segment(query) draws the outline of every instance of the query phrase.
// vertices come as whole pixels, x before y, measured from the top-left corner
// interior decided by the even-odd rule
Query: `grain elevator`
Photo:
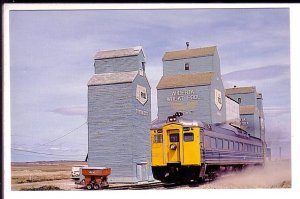
[[[187,41],[187,48],[182,50],[166,52],[162,58],[163,64],[163,75],[157,86],[158,112],[158,120],[165,120],[168,116],[172,115],[176,112],[182,112],[185,118],[202,121],[208,123],[229,123],[243,129],[252,136],[260,138],[264,140],[265,136],[264,117],[262,99],[262,94],[256,92],[256,87],[239,87],[224,89],[220,67],[220,60],[216,46],[198,48],[190,49]]]
[[[103,51],[97,52],[94,58],[94,65],[95,73],[88,82],[88,166],[95,167],[108,167],[112,169],[112,173],[109,178],[110,181],[117,182],[132,182],[147,181],[151,175],[149,131],[151,120],[151,89],[145,73],[145,55],[142,47],[135,47],[131,48]]]
[[[240,124],[241,128],[251,135],[262,139],[265,140],[265,128],[264,119],[263,102],[262,93],[258,93],[255,86],[245,87],[238,87],[234,86],[236,87],[226,89],[226,95],[235,100],[239,103],[240,115]]]

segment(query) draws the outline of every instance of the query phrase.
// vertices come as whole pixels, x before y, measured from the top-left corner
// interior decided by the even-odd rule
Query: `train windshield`
[[[170,142],[179,142],[179,134],[177,133],[175,134],[170,134]]]

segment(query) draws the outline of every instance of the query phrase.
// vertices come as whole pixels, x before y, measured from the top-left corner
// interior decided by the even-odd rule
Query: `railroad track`
[[[111,190],[142,190],[153,189],[162,187],[169,188],[174,188],[183,185],[181,185],[174,183],[166,183],[158,182],[154,182],[152,183],[138,184],[126,185],[116,186],[112,186],[106,189]]]
[[[166,183],[158,182],[154,182],[152,183],[139,184],[125,185],[115,186],[111,186],[108,188],[106,189],[111,190],[143,190],[159,188],[172,189],[180,187],[188,186],[191,187],[197,187],[205,183],[206,182],[196,183],[191,183],[185,184],[187,183],[182,184],[174,183]]]

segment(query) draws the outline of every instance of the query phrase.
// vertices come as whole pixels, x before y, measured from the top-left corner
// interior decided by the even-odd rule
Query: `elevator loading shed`
[[[110,167],[112,170],[109,180],[115,182],[132,182],[147,181],[151,176],[149,131],[151,120],[151,90],[145,72],[145,56],[141,46],[132,48],[98,52],[95,57],[95,73],[88,82],[88,166],[93,167]]]
[[[225,93],[220,70],[220,62],[216,46],[208,47],[182,50],[178,51],[166,52],[163,58],[163,76],[157,85],[158,107],[158,119],[163,120],[167,118],[167,116],[172,115],[176,112],[182,112],[186,118],[198,120],[209,123],[217,123],[226,121],[226,116]]]
[[[241,127],[251,135],[255,137],[262,138],[260,139],[265,140],[265,132],[264,115],[262,97],[262,93],[257,93],[255,85],[250,87],[238,87],[230,88],[226,89],[226,96],[228,96],[236,101],[240,104],[240,109]]]

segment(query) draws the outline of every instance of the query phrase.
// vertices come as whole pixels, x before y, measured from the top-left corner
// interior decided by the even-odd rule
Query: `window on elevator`
[[[185,63],[185,70],[189,70],[190,69],[189,64],[190,63]]]
[[[238,98],[238,103],[241,104],[241,98]]]

